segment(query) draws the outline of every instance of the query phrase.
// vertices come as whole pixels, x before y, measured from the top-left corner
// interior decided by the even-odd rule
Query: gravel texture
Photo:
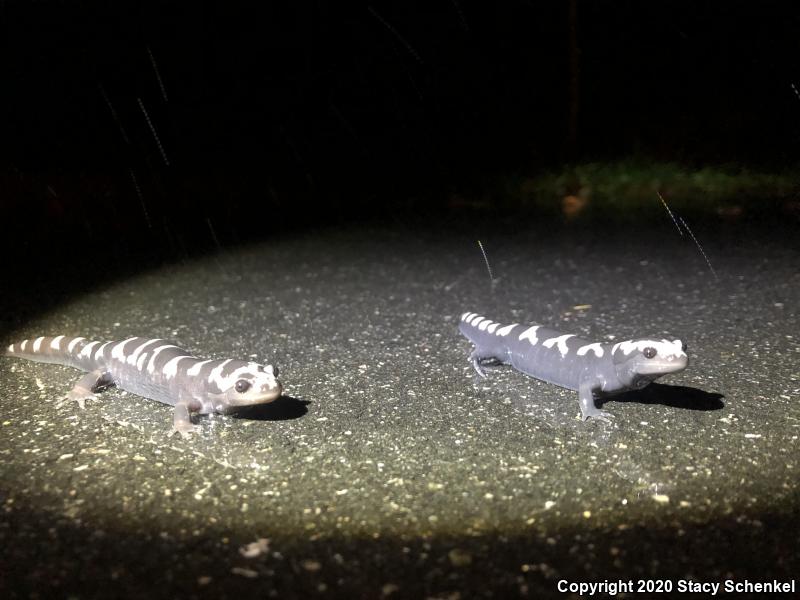
[[[4,344],[40,335],[73,334],[98,339],[122,339],[135,335],[173,339],[199,356],[249,358],[279,366],[286,397],[239,417],[200,417],[201,433],[188,440],[168,436],[172,408],[111,388],[84,410],[59,402],[79,375],[67,368],[0,358],[0,558],[5,596],[234,597],[466,598],[522,595],[558,597],[557,582],[651,579],[790,581],[800,570],[800,354],[798,245],[788,237],[719,227],[696,230],[714,273],[691,240],[671,228],[550,227],[487,219],[479,223],[396,224],[313,231],[229,250],[96,286],[5,334]],[[610,400],[604,407],[615,415],[612,423],[580,421],[576,394],[499,367],[479,382],[467,361],[470,344],[456,332],[458,316],[471,310],[508,323],[535,321],[601,341],[647,335],[678,337],[689,344],[690,367],[643,390]],[[492,281],[476,240],[486,249]],[[58,288],[59,274],[44,274]]]

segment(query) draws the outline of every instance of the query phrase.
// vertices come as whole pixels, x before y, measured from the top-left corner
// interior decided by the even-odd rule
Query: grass
[[[695,169],[674,163],[627,160],[614,162],[593,162],[569,166],[556,170],[541,172],[533,176],[506,178],[502,194],[509,207],[525,208],[542,212],[561,213],[568,218],[609,214],[616,218],[639,217],[664,211],[658,196],[660,192],[670,207],[683,213],[697,213],[716,214],[724,218],[733,218],[757,212],[786,211],[797,214],[800,204],[800,171],[765,172],[733,167],[706,167]]]

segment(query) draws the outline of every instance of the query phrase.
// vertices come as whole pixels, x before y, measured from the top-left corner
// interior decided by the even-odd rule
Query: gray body
[[[203,414],[216,413],[227,414],[244,407],[271,402],[280,396],[282,388],[276,377],[278,371],[271,366],[233,359],[203,360],[176,346],[162,340],[136,337],[116,342],[101,342],[63,336],[27,340],[7,347],[5,354],[40,362],[51,363],[72,367],[88,372],[66,397],[83,407],[85,399],[95,398],[94,392],[113,384],[129,392],[175,406],[173,430],[184,436],[194,429],[189,415],[193,412]]]
[[[537,325],[502,325],[474,313],[464,313],[460,318],[459,331],[475,345],[469,359],[478,373],[485,376],[481,363],[491,361],[508,364],[527,375],[578,392],[581,412],[584,419],[591,417],[606,419],[609,414],[596,408],[594,400],[601,397],[644,387],[659,377],[685,369],[689,359],[680,340],[644,338],[615,343],[599,343]]]

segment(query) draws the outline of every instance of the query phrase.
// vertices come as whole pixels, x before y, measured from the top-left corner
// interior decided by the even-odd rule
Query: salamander
[[[640,338],[614,343],[593,342],[571,334],[566,334],[538,325],[503,324],[495,322],[476,313],[468,312],[460,316],[459,331],[475,345],[469,359],[479,376],[486,377],[481,363],[496,362],[507,364],[527,375],[577,392],[583,420],[597,418],[607,421],[611,414],[596,407],[595,399],[631,390],[641,389],[662,376],[681,371],[688,366],[686,346],[679,340]]]
[[[61,335],[56,337],[42,337],[7,346],[4,355],[47,363],[52,363],[76,368],[86,372],[66,397],[84,408],[84,400],[96,398],[95,392],[114,385],[129,392],[174,406],[172,433],[178,432],[183,438],[196,429],[191,420],[191,413],[208,414],[212,413],[229,414],[242,408],[272,402],[282,394],[282,384],[277,380],[278,369],[270,365],[231,359],[199,359],[179,347],[162,340],[134,337],[121,341],[89,341],[82,337],[68,337]]]

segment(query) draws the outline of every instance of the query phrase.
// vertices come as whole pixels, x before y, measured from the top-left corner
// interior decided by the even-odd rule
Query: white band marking
[[[162,341],[164,341],[160,339],[152,339],[145,342],[136,348],[130,356],[128,356],[127,361],[130,365],[138,364],[139,360],[139,356],[145,348],[149,345]]]
[[[69,343],[66,350],[70,353],[72,353],[75,347],[79,342],[84,341],[86,339],[82,337],[79,337],[72,339]]]
[[[222,380],[221,375],[222,371],[226,365],[232,361],[232,359],[227,359],[220,364],[211,371],[209,375],[207,380],[209,383],[214,382],[219,382]]]
[[[505,336],[509,335],[512,329],[518,325],[519,324],[514,324],[508,325],[501,328],[496,331],[496,335],[505,337]]]
[[[113,343],[114,342],[109,341],[104,343],[97,349],[97,350],[94,355],[94,359],[97,360],[101,357],[102,357],[106,347],[107,346]]]
[[[129,338],[117,343],[113,348],[111,352],[111,357],[125,363],[126,357],[123,351],[125,344],[136,338]]]
[[[590,351],[594,352],[596,357],[602,357],[604,354],[604,350],[601,343],[598,342],[585,345],[581,347],[577,350],[577,355],[582,356],[586,354]]]
[[[189,356],[183,355],[170,359],[164,366],[162,370],[163,374],[167,379],[171,379],[177,375],[178,364],[181,360],[186,359],[193,358]]]
[[[538,339],[536,335],[537,330],[542,326],[536,325],[527,329],[519,335],[519,340],[521,341],[527,338],[533,346],[538,343]]]
[[[197,363],[190,367],[187,371],[187,375],[191,376],[195,376],[199,375],[200,369],[204,365],[214,361],[210,360],[205,360]]]
[[[98,341],[93,341],[83,347],[81,351],[78,355],[78,357],[89,358],[91,357],[93,347],[98,345],[101,343]]]
[[[561,353],[562,357],[566,355],[568,351],[566,340],[570,338],[576,336],[573,334],[566,334],[553,338],[551,338],[543,342],[543,347],[551,348],[555,345],[557,345],[558,349]]]
[[[155,360],[159,353],[166,349],[171,348],[178,348],[177,346],[166,344],[168,345],[163,345],[156,348],[150,358],[147,365],[147,369],[148,373],[153,373],[155,368]]]

